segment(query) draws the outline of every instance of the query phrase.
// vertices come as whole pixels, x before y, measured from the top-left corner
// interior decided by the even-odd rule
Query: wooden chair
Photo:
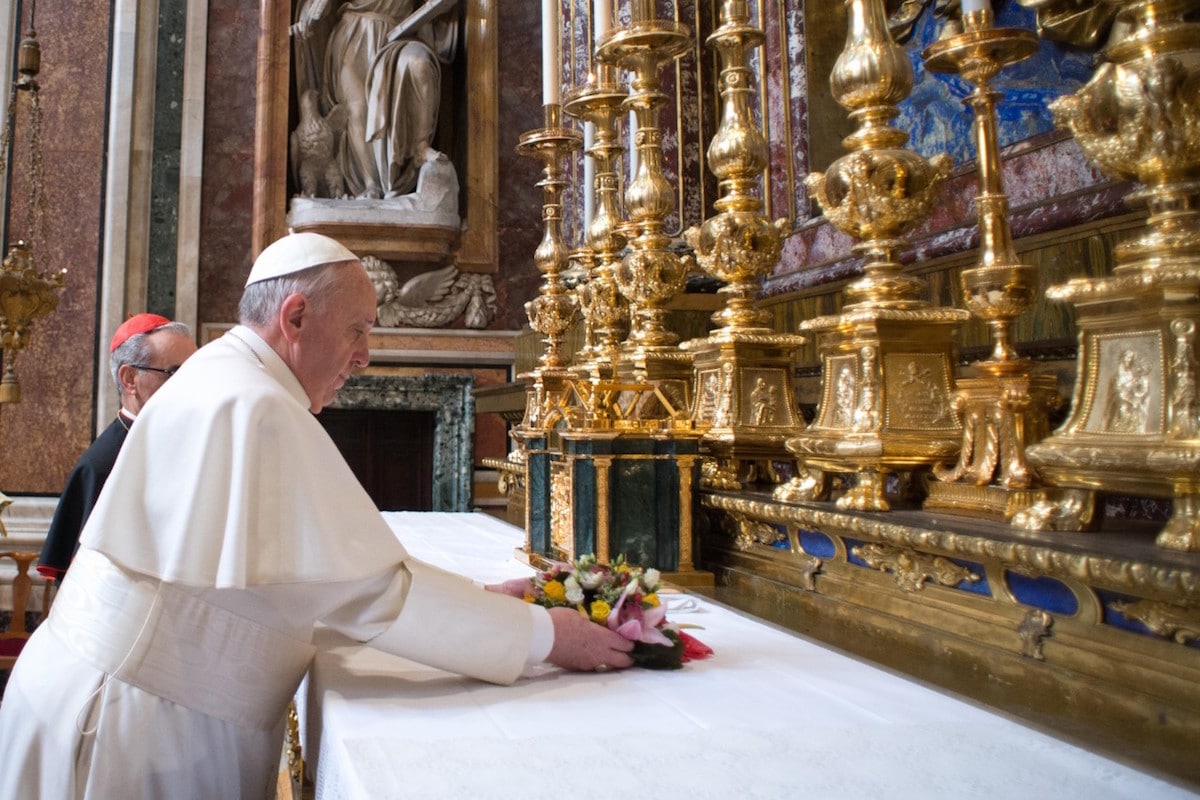
[[[26,627],[26,612],[33,589],[33,582],[29,574],[31,565],[37,561],[39,554],[35,552],[9,551],[0,551],[0,559],[11,558],[17,563],[17,574],[12,581],[12,593],[13,607],[12,620],[8,630],[0,633],[0,669],[11,669],[30,634]],[[43,618],[49,610],[52,591],[52,581],[47,581],[43,590],[42,602]]]

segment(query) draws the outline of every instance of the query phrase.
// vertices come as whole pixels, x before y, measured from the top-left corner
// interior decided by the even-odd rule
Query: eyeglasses
[[[181,365],[165,368],[159,368],[141,365],[131,364],[129,366],[139,370],[148,371],[159,373],[169,378],[175,374],[179,370]]]

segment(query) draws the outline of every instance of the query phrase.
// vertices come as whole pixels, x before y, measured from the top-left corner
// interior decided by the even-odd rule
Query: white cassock
[[[301,385],[278,356],[254,332],[240,326],[195,354],[140,413],[81,538],[81,545],[47,620],[34,633],[15,667],[0,708],[0,798],[221,799],[273,797],[282,743],[283,715],[313,654],[310,637],[318,620],[384,651],[499,684],[516,680],[530,656],[534,607],[487,591],[408,556],[315,418]]]

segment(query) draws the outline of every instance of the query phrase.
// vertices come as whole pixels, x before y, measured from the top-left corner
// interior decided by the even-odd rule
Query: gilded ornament
[[[964,14],[961,31],[950,31],[922,53],[929,71],[959,74],[974,85],[964,103],[973,110],[973,134],[978,158],[979,190],[976,201],[980,234],[978,264],[962,272],[962,296],[969,311],[988,325],[992,339],[992,355],[971,368],[969,375],[959,380],[951,399],[953,411],[962,421],[963,437],[955,466],[936,465],[924,507],[1007,520],[1020,508],[1044,497],[1037,492],[1039,482],[1025,459],[1025,448],[1048,434],[1047,415],[1063,403],[1051,376],[1034,376],[1032,363],[1019,357],[1012,344],[1010,330],[1015,319],[1033,304],[1038,286],[1034,268],[1019,262],[1012,239],[1007,196],[1003,188],[996,121],[996,106],[1000,93],[991,88],[991,80],[1005,67],[1031,56],[1037,49],[1037,37],[1028,30],[992,27],[992,11],[988,9]]]
[[[1200,181],[1200,28],[1198,0],[1123,0],[1111,4],[1117,9],[1116,30],[1092,79],[1075,94],[1057,99],[1050,107],[1058,124],[1072,131],[1082,150],[1107,174],[1142,183],[1127,199],[1148,206],[1149,215],[1142,233],[1118,246],[1112,277],[1074,280],[1047,290],[1048,297],[1077,305],[1080,346],[1071,416],[1058,431],[1027,450],[1027,457],[1049,484],[1079,491],[1101,490],[1172,498],[1172,514],[1156,541],[1163,548],[1200,552],[1200,443],[1197,439],[1195,326],[1200,316]],[[1068,520],[1073,506],[1090,513],[1076,498],[1048,498],[1019,519],[1024,527],[1084,528],[1087,524]]]
[[[1026,657],[1041,661],[1045,660],[1043,649],[1043,641],[1050,636],[1050,630],[1054,622],[1053,615],[1041,609],[1029,609],[1018,626],[1017,631],[1021,641],[1021,654]]]
[[[1183,606],[1155,601],[1133,601],[1118,600],[1108,603],[1109,608],[1127,618],[1140,623],[1157,635],[1181,645],[1188,646],[1200,638],[1200,608]]]
[[[909,136],[890,124],[913,85],[913,69],[904,50],[889,37],[881,0],[848,0],[849,22],[846,44],[830,76],[834,98],[848,109],[858,128],[843,141],[849,151],[822,173],[811,174],[805,182],[831,225],[861,241],[853,249],[864,258],[863,276],[848,286],[841,314],[806,320],[800,328],[817,333],[821,364],[821,402],[813,424],[786,442],[806,471],[856,473],[855,483],[838,501],[840,508],[887,510],[891,506],[883,491],[887,472],[916,470],[956,456],[962,432],[949,402],[954,329],[966,316],[966,311],[931,307],[923,280],[904,274],[898,255],[908,246],[904,237],[930,214],[951,165],[944,153],[928,159],[903,148]],[[815,491],[818,480],[800,479]],[[796,497],[799,485],[784,490]]]
[[[891,572],[899,587],[906,591],[920,591],[930,579],[940,585],[953,587],[963,582],[979,582],[980,576],[944,557],[931,555],[904,548],[899,548],[888,545],[872,543],[852,547],[850,553],[878,571]]]

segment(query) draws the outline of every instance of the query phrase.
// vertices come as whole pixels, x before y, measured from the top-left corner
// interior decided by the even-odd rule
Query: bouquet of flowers
[[[623,556],[619,556],[610,564],[600,564],[592,554],[580,558],[573,564],[558,562],[531,578],[524,600],[546,607],[573,607],[595,623],[604,625],[635,643],[632,655],[635,665],[655,669],[679,669],[685,661],[710,656],[710,649],[666,620],[667,607],[660,601],[661,575],[657,569],[644,569],[628,564]]]

